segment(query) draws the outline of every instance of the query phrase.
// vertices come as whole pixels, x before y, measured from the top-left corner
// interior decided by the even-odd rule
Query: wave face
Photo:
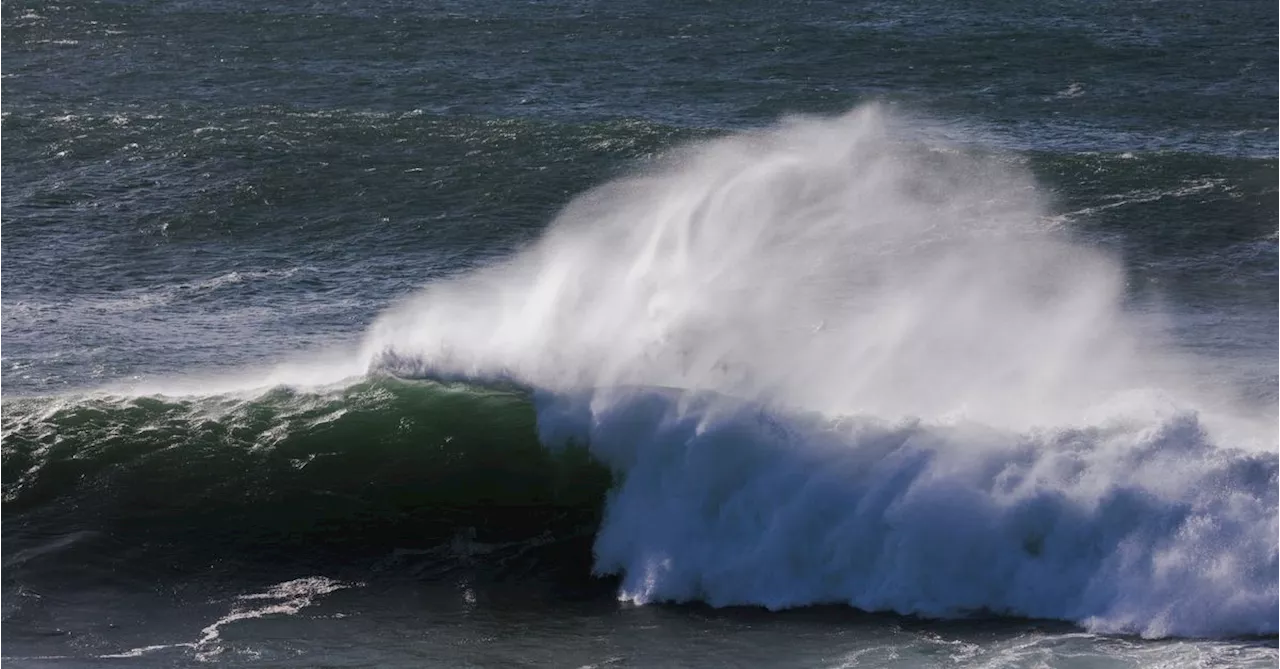
[[[123,553],[148,574],[184,559],[196,560],[195,574],[211,568],[211,556],[297,562],[300,553],[330,564],[460,540],[508,543],[536,538],[572,540],[594,528],[610,478],[608,472],[579,449],[548,451],[537,442],[533,408],[526,392],[374,377],[343,387],[302,391],[278,388],[262,394],[179,397],[82,396],[5,399],[3,416],[5,537],[24,549],[6,553],[5,567],[14,573],[71,566],[85,573],[101,565],[105,556]],[[49,543],[47,537],[72,536],[72,541]]]
[[[617,475],[595,546],[598,573],[622,576],[622,598],[637,602],[690,600],[780,608],[838,601],[868,609],[942,617],[980,611],[1074,621],[1092,630],[1159,635],[1275,634],[1277,613],[1277,470],[1273,416],[1259,418],[1193,390],[1199,363],[1160,344],[1157,314],[1128,315],[1121,265],[1056,228],[1031,180],[1009,159],[939,146],[872,107],[835,119],[792,119],[770,129],[699,144],[579,198],[565,209],[542,241],[506,264],[435,286],[381,318],[367,338],[361,363],[415,377],[511,380],[538,390],[539,426],[545,444],[583,443]]]

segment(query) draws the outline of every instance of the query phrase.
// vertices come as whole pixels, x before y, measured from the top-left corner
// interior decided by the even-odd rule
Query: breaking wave
[[[544,443],[582,442],[618,476],[596,541],[596,571],[622,575],[622,597],[636,602],[701,600],[716,605],[751,604],[779,608],[840,601],[863,609],[940,616],[980,611],[1071,620],[1096,630],[1161,636],[1275,632],[1277,551],[1274,428],[1194,391],[1197,364],[1162,347],[1158,328],[1125,312],[1121,264],[1047,224],[1035,185],[1008,160],[924,142],[874,108],[832,120],[794,119],[774,128],[693,146],[659,164],[581,197],[565,210],[542,242],[509,264],[430,288],[374,326],[364,351],[371,364],[409,375],[513,380],[546,393],[538,412]]]
[[[10,508],[31,509],[89,488],[106,497],[174,481],[169,504],[135,508],[183,517],[176,509],[261,520],[261,499],[337,499],[336,506],[277,505],[271,531],[306,536],[306,528],[384,525],[392,533],[430,522],[470,526],[476,508],[524,509],[512,526],[551,522],[528,509],[573,509],[576,520],[596,523],[594,570],[620,577],[620,598],[634,602],[687,601],[782,608],[839,602],[867,610],[942,617],[984,613],[1067,620],[1096,631],[1164,637],[1277,633],[1277,466],[1274,414],[1204,390],[1215,369],[1162,343],[1159,313],[1128,308],[1122,266],[1048,217],[1041,193],[1014,160],[929,142],[918,130],[869,107],[835,119],[790,119],[773,128],[693,145],[573,201],[539,242],[505,263],[432,286],[379,319],[357,353],[331,365],[281,367],[256,384],[338,383],[326,391],[276,389],[252,400],[229,396],[5,401],[5,500]],[[139,467],[134,485],[121,485],[128,467]]]

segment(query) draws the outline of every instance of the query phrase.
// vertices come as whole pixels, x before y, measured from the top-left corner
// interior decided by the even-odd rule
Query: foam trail
[[[567,206],[543,240],[505,265],[437,285],[383,317],[370,332],[359,363],[407,374],[511,379],[542,391],[540,423],[547,444],[581,439],[620,475],[597,541],[598,571],[624,575],[624,597],[636,601],[689,600],[777,607],[841,601],[867,609],[946,616],[979,610],[1071,620],[1098,631],[1169,635],[1275,634],[1277,614],[1277,512],[1274,414],[1260,417],[1188,391],[1197,364],[1160,346],[1158,332],[1125,314],[1123,269],[1115,260],[1052,229],[1032,179],[1007,160],[920,142],[875,107],[834,119],[792,119],[772,128],[689,147],[640,173],[594,190]]]

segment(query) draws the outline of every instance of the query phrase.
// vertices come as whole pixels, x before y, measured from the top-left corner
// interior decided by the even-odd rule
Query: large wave
[[[1124,267],[1047,216],[1042,194],[1014,159],[936,143],[873,107],[832,119],[790,119],[775,127],[692,145],[573,201],[539,242],[504,264],[434,285],[378,319],[357,355],[334,365],[281,368],[270,383],[331,381],[372,370],[410,377],[513,383],[533,391],[538,430],[546,447],[584,446],[614,474],[596,541],[596,572],[622,578],[621,598],[636,602],[687,601],[779,608],[838,602],[869,610],[940,616],[983,612],[1067,620],[1098,631],[1164,636],[1277,633],[1277,466],[1274,416],[1214,397],[1200,380],[1214,370],[1161,342],[1158,313],[1127,311]]]
[[[540,243],[504,266],[435,286],[380,320],[366,342],[367,361],[407,374],[515,380],[546,392],[538,417],[546,443],[583,442],[618,475],[596,543],[597,572],[623,575],[623,598],[787,607],[830,602],[927,616],[983,611],[1071,620],[1096,630],[1161,635],[1276,633],[1277,513],[1273,415],[1257,421],[1194,390],[1197,364],[1162,345],[1152,315],[1127,315],[1122,265],[1055,227],[1033,182],[1010,159],[927,143],[872,107],[835,119],[791,119],[773,128],[698,144],[579,198],[564,211]]]

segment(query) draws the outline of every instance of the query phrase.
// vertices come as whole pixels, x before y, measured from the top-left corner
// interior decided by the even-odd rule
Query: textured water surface
[[[81,2],[4,4],[3,311],[4,658],[16,666],[1046,666],[1275,666],[1277,608],[1277,314],[1276,7],[1262,2],[980,3],[401,3]]]

